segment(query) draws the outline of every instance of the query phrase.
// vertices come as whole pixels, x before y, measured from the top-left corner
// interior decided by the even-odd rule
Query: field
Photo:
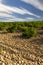
[[[38,22],[34,21],[36,22],[0,22],[0,65],[43,65],[43,21],[36,21]]]

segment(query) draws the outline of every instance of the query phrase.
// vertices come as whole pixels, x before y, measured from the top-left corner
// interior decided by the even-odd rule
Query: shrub
[[[0,30],[3,30],[5,28],[1,26],[0,25]]]
[[[23,32],[27,30],[29,28],[27,27],[21,27],[21,31]]]
[[[24,22],[24,25],[27,27],[32,27],[32,25],[33,27],[32,22]]]
[[[35,28],[31,27],[26,29],[24,30],[26,31],[24,31],[22,36],[28,38],[33,37],[31,36],[36,36],[37,32]]]
[[[6,29],[9,33],[13,33],[16,29],[13,25],[12,27],[10,27],[7,29]]]
[[[17,30],[23,31],[21,32],[25,31],[26,28],[27,30],[27,27],[25,27],[19,26],[19,29]]]

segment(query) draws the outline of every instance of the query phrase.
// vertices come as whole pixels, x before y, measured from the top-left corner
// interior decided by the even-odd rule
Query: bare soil
[[[43,33],[42,35],[43,30],[38,30],[38,35],[37,36],[26,39],[21,37],[22,33],[18,32],[20,33],[16,32],[14,33],[9,33],[2,31],[0,31],[0,48],[2,48],[2,52],[0,52],[0,65],[43,65]]]

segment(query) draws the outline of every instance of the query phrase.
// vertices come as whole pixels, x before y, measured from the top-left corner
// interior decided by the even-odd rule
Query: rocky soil
[[[33,37],[29,39],[26,39],[21,37],[21,33],[12,33],[0,32],[0,49],[1,47],[0,56],[0,65],[43,65],[43,34],[39,33],[36,37]]]

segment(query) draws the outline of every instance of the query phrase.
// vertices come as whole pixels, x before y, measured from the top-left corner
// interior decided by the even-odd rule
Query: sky
[[[43,0],[0,0],[0,21],[6,21],[8,22],[11,21],[9,22],[14,21],[28,21],[39,20],[43,20]]]

